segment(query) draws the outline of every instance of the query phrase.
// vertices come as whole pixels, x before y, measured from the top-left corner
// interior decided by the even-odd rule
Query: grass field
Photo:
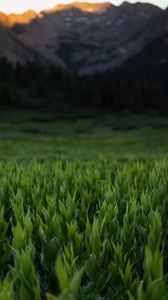
[[[68,118],[42,113],[38,115],[34,112],[16,111],[7,111],[0,114],[0,153],[1,159],[10,159],[29,160],[33,158],[40,159],[64,158],[73,159],[94,159],[103,156],[113,159],[148,159],[168,157],[168,119],[154,115],[138,116],[126,114],[100,117],[85,116],[81,119],[74,117]]]
[[[168,300],[168,251],[167,227],[168,203],[167,191],[168,187],[168,161],[148,162],[131,162],[123,163],[100,160],[85,163],[73,162],[69,163],[64,160],[53,163],[46,162],[42,164],[32,163],[26,166],[10,163],[0,163],[0,253],[1,282],[0,287],[0,300],[7,300],[17,299],[22,300],[42,299],[55,300],[124,300]]]
[[[73,116],[69,117],[28,111],[7,111],[0,112],[0,300],[168,300],[168,155],[168,118],[150,114],[142,116],[125,114],[109,116],[88,116],[84,115],[80,118]]]

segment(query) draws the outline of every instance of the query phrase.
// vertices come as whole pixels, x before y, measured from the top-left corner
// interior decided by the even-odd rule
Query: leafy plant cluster
[[[69,162],[64,160],[39,164],[33,161],[27,165],[12,163],[0,163],[0,300],[7,300],[38,300],[42,299],[53,300],[104,300],[124,300],[168,300],[168,236],[168,175],[168,161],[144,162],[117,162],[100,159],[96,161],[82,162]]]

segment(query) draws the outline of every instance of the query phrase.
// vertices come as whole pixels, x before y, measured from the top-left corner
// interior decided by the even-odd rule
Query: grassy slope
[[[168,156],[168,119],[153,115],[139,116],[124,114],[126,115],[119,115],[79,119],[73,118],[69,119],[63,118],[62,119],[55,116],[43,113],[37,115],[37,112],[13,111],[4,111],[0,113],[0,155],[1,159],[16,159],[47,158],[58,158],[63,157],[71,159],[75,158],[92,159],[102,155],[109,158],[120,159],[126,159],[131,158],[138,159],[159,158]]]

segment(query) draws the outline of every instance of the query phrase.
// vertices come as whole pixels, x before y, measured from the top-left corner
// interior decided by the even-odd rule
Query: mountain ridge
[[[0,21],[2,26],[3,22],[2,24],[3,19],[7,19],[9,23],[10,27],[17,23],[21,23],[23,20],[23,25],[26,21],[30,21],[30,22],[34,19],[39,17],[39,18],[43,16],[43,14],[50,13],[55,13],[68,10],[72,8],[76,8],[82,11],[90,12],[93,13],[108,9],[109,8],[115,7],[120,8],[124,8],[124,9],[129,7],[134,8],[139,6],[140,7],[146,7],[156,9],[160,9],[160,12],[164,10],[158,6],[155,5],[150,3],[140,3],[142,2],[131,3],[127,1],[122,2],[119,6],[115,5],[110,2],[99,2],[95,3],[87,2],[83,1],[85,2],[72,2],[68,4],[58,4],[53,7],[49,9],[42,10],[41,12],[37,12],[36,10],[30,9],[22,13],[12,13],[6,14],[5,12],[1,11],[0,12]],[[27,20],[25,21],[24,22],[24,17]],[[5,22],[4,25],[6,25]]]
[[[125,1],[120,6],[116,6],[108,2],[99,3],[79,2],[74,2],[70,4],[58,5],[51,9],[37,13],[33,10],[29,10],[23,14],[12,14],[6,15],[0,12],[0,22],[3,33],[3,37],[0,36],[0,44],[10,45],[9,49],[5,51],[5,47],[0,46],[0,56],[7,56],[8,59],[14,62],[19,61],[24,64],[28,60],[33,61],[38,55],[38,61],[47,64],[54,64],[70,70],[76,71],[82,74],[88,74],[98,72],[102,72],[122,65],[126,60],[135,55],[140,51],[153,39],[162,33],[165,27],[164,24],[168,24],[167,12],[156,6],[148,3],[142,3],[138,2],[134,4]],[[17,42],[23,46],[20,50],[16,44]],[[159,24],[160,31],[156,25]]]

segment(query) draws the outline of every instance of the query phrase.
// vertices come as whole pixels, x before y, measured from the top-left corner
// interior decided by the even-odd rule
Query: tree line
[[[81,76],[75,72],[69,72],[61,69],[55,66],[46,67],[30,62],[24,65],[18,63],[14,65],[5,58],[0,60],[0,106],[23,107],[27,108],[35,107],[39,108],[42,107],[46,109],[63,109],[66,107],[85,109],[94,111],[95,109],[114,112],[130,111],[139,113],[150,110],[161,112],[168,112],[168,92],[167,88],[156,82],[128,80],[122,77],[119,72],[107,72],[100,74],[96,74],[88,76]]]

